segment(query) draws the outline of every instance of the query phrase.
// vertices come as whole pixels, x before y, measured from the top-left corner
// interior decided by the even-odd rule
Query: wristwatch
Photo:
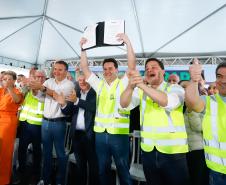
[[[47,90],[48,89],[44,86],[43,85],[41,90],[44,94]]]

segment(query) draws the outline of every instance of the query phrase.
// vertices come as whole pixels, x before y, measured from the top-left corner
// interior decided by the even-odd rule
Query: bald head
[[[38,81],[42,83],[44,83],[44,82],[46,79],[46,75],[44,71],[40,70],[36,70],[35,73],[34,77],[36,81]]]
[[[168,79],[168,83],[173,84],[178,84],[178,83],[180,80],[179,76],[175,74],[171,74]]]
[[[216,83],[211,83],[208,88],[207,91],[209,96],[212,95],[216,94],[217,92],[218,94],[218,90],[216,86]]]

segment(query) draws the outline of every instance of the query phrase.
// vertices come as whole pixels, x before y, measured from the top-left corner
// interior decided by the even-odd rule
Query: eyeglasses
[[[34,76],[37,78],[45,78],[45,76]]]

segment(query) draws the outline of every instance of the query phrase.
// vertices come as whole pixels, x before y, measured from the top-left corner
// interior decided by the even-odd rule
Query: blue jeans
[[[189,176],[186,159],[186,154],[165,154],[160,152],[155,149],[153,151],[149,152],[142,152],[142,160],[144,172],[146,179],[146,184],[149,185],[187,185],[189,182]]]
[[[50,175],[51,177],[52,167],[52,157],[53,143],[54,145],[56,150],[58,167],[58,171],[56,179],[56,184],[59,184],[64,185],[65,183],[66,169],[67,161],[67,157],[65,153],[65,149],[64,145],[65,141],[66,125],[66,121],[59,121],[55,122],[43,120],[42,129],[42,133],[43,153],[43,179],[46,184],[50,184],[51,182]]]
[[[226,174],[224,174],[211,170],[210,169],[209,176],[209,185],[226,185]]]
[[[108,185],[109,183],[112,158],[111,158],[113,155],[114,161],[116,166],[120,181],[120,185],[132,185],[132,182],[129,171],[129,135],[109,134],[105,132],[103,133],[96,133],[96,151],[98,160],[99,170],[99,177],[100,185]]]

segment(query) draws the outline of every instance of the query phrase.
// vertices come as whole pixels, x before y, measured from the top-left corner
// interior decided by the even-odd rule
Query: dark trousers
[[[88,163],[89,177],[89,184],[92,185],[99,185],[98,180],[98,167],[96,154],[95,149],[95,145],[94,136],[90,138],[91,137],[88,137],[85,131],[75,131],[74,134],[72,142],[73,151],[75,156],[77,168],[77,175],[78,179],[76,184],[82,185],[86,185],[87,183],[87,165]]]
[[[32,173],[37,177],[35,178],[40,178],[41,164],[41,158],[42,154],[41,149],[41,125],[36,125],[30,124],[25,121],[20,121],[20,133],[19,146],[18,153],[19,167],[19,171],[22,175],[26,170],[27,152],[28,145],[31,143],[32,143],[33,153],[33,164]]]
[[[145,183],[148,185],[188,185],[189,183],[189,177],[186,159],[186,154],[165,154],[160,152],[155,149],[153,151],[149,152],[142,152],[142,160],[145,177],[147,182]]]
[[[114,160],[116,166],[120,181],[120,185],[130,185],[133,183],[132,182],[129,171],[129,136],[127,135],[111,134],[104,132],[102,133],[96,133],[96,149],[98,160],[100,185],[109,185],[110,173],[111,169],[112,155]]]
[[[191,182],[192,185],[208,185],[209,183],[209,170],[206,165],[205,159],[204,150],[193,150],[195,151],[188,152],[186,158],[187,156],[187,160],[188,166]]]
[[[210,169],[209,176],[209,185],[225,185],[226,183],[226,174],[221,173],[211,170]]]

